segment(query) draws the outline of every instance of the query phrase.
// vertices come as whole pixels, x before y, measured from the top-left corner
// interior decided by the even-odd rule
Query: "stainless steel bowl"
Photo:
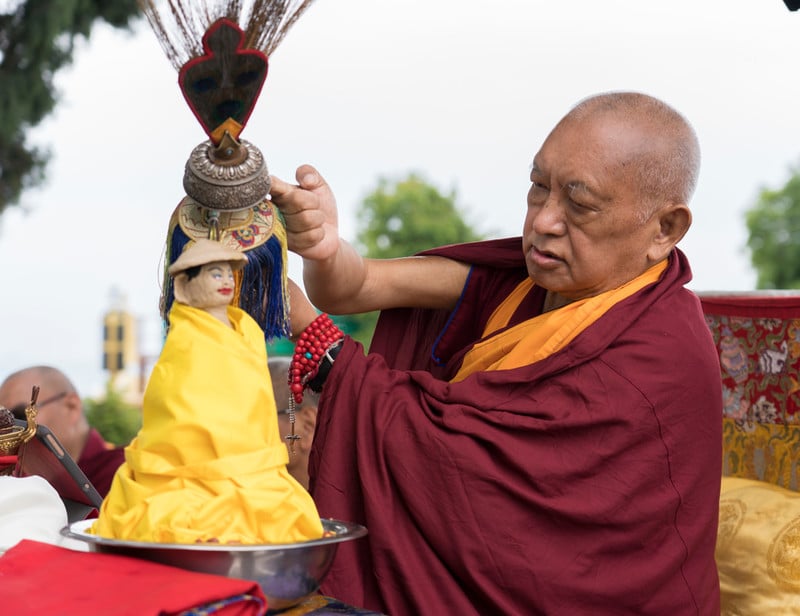
[[[89,551],[122,555],[144,559],[189,570],[255,581],[260,585],[267,599],[269,611],[281,610],[298,604],[318,591],[320,585],[331,566],[339,543],[359,538],[367,534],[367,529],[361,525],[330,519],[322,519],[323,529],[333,534],[320,539],[287,544],[233,545],[185,544],[166,544],[108,539],[85,532],[94,520],[83,520],[71,524],[60,531],[63,536],[88,543]]]

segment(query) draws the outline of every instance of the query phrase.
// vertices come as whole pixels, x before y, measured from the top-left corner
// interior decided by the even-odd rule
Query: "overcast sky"
[[[242,136],[262,149],[271,172],[291,180],[298,165],[307,161],[321,169],[338,196],[342,236],[353,239],[356,207],[382,176],[394,180],[415,170],[445,193],[455,188],[458,202],[475,228],[494,237],[520,234],[531,160],[543,139],[570,106],[587,95],[609,90],[637,90],[661,97],[688,117],[697,131],[703,152],[701,179],[693,201],[694,224],[681,244],[696,274],[690,288],[699,291],[752,290],[756,285],[746,249],[744,214],[763,187],[781,187],[800,160],[800,78],[800,12],[789,12],[781,0],[605,0],[318,0],[301,18],[270,59],[270,70],[261,98]],[[65,369],[85,396],[103,390],[105,376],[101,369],[102,317],[117,292],[140,321],[142,352],[155,355],[161,342],[157,308],[163,248],[169,216],[182,196],[183,167],[190,151],[206,137],[179,94],[176,74],[144,22],[131,34],[99,26],[57,81],[62,100],[55,114],[32,133],[32,140],[53,150],[46,186],[25,193],[21,208],[10,209],[0,220],[0,263],[5,265],[6,292],[1,302],[0,377],[31,363],[49,363]],[[297,279],[300,265],[293,258],[291,273]]]

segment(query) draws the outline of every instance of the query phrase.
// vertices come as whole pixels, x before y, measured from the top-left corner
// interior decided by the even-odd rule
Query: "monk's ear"
[[[680,203],[667,205],[656,213],[657,229],[648,252],[648,256],[653,263],[659,262],[668,256],[674,247],[683,237],[690,227],[692,220],[691,213],[687,205]]]

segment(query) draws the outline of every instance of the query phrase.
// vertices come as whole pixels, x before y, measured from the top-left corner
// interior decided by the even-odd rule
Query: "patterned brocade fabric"
[[[730,417],[723,417],[723,476],[756,479],[796,491],[798,490],[798,462],[800,458],[800,427],[782,424],[755,424],[748,428],[744,428]]]
[[[723,391],[723,456],[720,513],[716,552],[721,594],[721,616],[752,616],[764,614],[800,616],[800,505],[800,384],[800,293],[758,292],[742,296],[700,295],[703,309],[719,353]]]
[[[721,593],[721,616],[759,616],[763,615],[800,616],[800,559],[797,548],[800,537],[800,493],[760,481],[724,476],[721,488],[720,521],[716,551]]]
[[[742,296],[701,296],[704,313],[720,355],[723,396],[723,475],[764,481],[796,491],[800,489],[800,368],[800,294],[755,293]]]

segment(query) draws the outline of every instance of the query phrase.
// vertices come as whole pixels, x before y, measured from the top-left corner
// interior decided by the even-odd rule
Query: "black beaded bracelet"
[[[307,387],[316,393],[320,393],[331,369],[341,349],[342,341],[340,340],[327,349],[320,361],[319,367],[316,375],[307,383]]]

